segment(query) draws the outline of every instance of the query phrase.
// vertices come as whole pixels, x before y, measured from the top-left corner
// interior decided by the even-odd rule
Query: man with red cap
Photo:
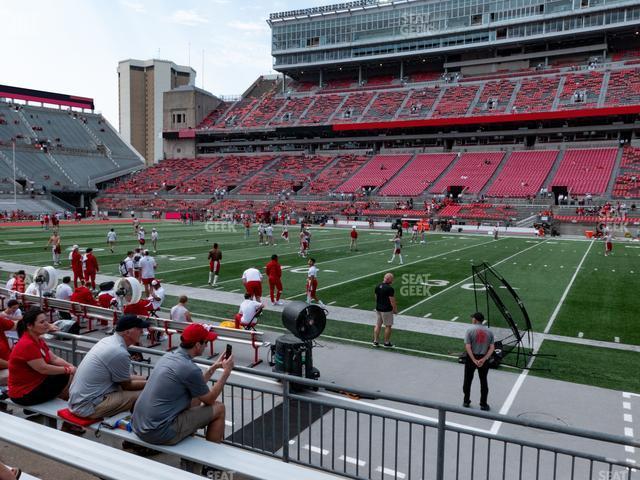
[[[145,442],[163,445],[174,445],[193,434],[201,428],[206,427],[206,440],[219,443],[223,440],[225,426],[225,407],[221,402],[217,401],[234,366],[233,356],[222,358],[203,372],[193,360],[203,354],[209,342],[214,341],[217,336],[200,324],[192,323],[182,332],[180,348],[166,354],[157,362],[145,387],[135,405],[132,418],[132,430]],[[213,385],[209,384],[216,370],[222,368],[222,373]]]

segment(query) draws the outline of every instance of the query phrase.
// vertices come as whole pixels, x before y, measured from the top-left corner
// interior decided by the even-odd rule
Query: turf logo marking
[[[182,256],[164,255],[160,255],[156,258],[163,259],[165,259],[169,261],[184,262],[189,261],[196,260],[196,257],[190,256]]]
[[[35,243],[33,242],[16,241],[10,240],[5,240],[4,243],[9,246],[17,246],[28,245],[32,245]]]
[[[231,222],[220,222],[206,221],[204,227],[206,232],[211,233],[237,233],[238,230],[237,225]]]
[[[445,280],[434,279],[430,278],[430,274],[412,274],[404,273],[401,277],[400,295],[408,297],[428,297],[432,294],[430,291],[432,287],[446,287],[450,282]]]

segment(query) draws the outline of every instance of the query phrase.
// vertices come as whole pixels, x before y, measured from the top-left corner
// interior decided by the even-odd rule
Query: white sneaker
[[[388,262],[388,263],[392,263],[392,260],[391,260],[389,261]]]
[[[284,302],[280,300],[279,300],[275,302],[275,305],[280,305],[278,306],[284,305]]]

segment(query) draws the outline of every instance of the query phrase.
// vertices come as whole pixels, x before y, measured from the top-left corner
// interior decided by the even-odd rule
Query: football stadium
[[[640,23],[640,3],[621,0],[360,0],[281,11],[277,1],[268,17],[250,19],[266,26],[274,70],[256,77],[239,95],[218,95],[196,86],[196,69],[162,59],[121,59],[111,82],[118,91],[118,118],[107,118],[94,98],[14,84],[0,88],[0,478],[81,479],[487,479],[640,480],[640,295]]]

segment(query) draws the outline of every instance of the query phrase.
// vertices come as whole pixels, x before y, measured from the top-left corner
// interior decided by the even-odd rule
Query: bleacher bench
[[[343,477],[337,476],[309,468],[284,462],[274,458],[224,444],[213,444],[203,438],[192,436],[173,446],[149,444],[141,440],[135,433],[120,429],[109,429],[102,427],[97,421],[88,428],[103,435],[107,435],[183,459],[182,464],[187,468],[200,464],[223,470],[236,472],[254,478],[266,480],[298,479],[313,480],[336,480]],[[59,399],[28,407],[28,409],[50,419],[49,425],[54,428],[58,420],[63,420],[56,414],[59,410],[67,408],[67,402]],[[83,443],[82,451],[92,451],[94,456],[100,456],[99,452],[92,450],[91,446],[97,444],[87,439],[78,438],[61,432],[56,432]],[[188,477],[171,476],[173,477],[152,476],[148,472],[147,475],[110,477],[101,476],[107,478],[144,478],[163,479],[197,478],[192,475]],[[11,437],[11,433],[0,421],[0,438]],[[51,457],[64,463],[64,455],[56,451]],[[145,461],[156,465],[156,463],[127,453],[139,462]],[[105,447],[116,451],[118,455],[126,453],[109,447]],[[27,434],[19,439],[30,438],[31,433]],[[10,405],[19,406],[9,401],[5,401]],[[115,462],[115,458],[111,457],[111,462]],[[3,414],[0,418],[11,415]],[[152,472],[143,468],[141,471]],[[66,445],[61,452],[66,451]],[[50,427],[47,432],[54,430]],[[38,443],[39,448],[44,448]],[[47,444],[48,440],[42,443]]]
[[[79,324],[85,319],[87,323],[86,330],[82,333],[88,333],[96,330],[95,321],[107,326],[113,326],[120,312],[115,310],[47,297],[42,297],[42,309],[49,314],[51,319],[56,311],[63,311],[71,314]],[[198,323],[207,324],[218,336],[218,340],[225,342],[246,345],[253,349],[253,360],[249,367],[253,367],[261,363],[259,352],[260,347],[269,347],[269,343],[264,341],[264,332],[252,330],[247,330],[221,327],[207,320],[197,319]],[[166,318],[151,316],[146,319],[152,324],[151,330],[151,346],[157,346],[155,335],[159,333],[165,333],[168,337],[167,350],[171,350],[173,346],[173,336],[182,332],[189,323],[172,321]],[[4,309],[7,300],[13,296],[25,305],[40,305],[40,298],[36,296],[17,293],[0,286],[0,308]],[[210,345],[210,357],[215,355],[213,341]]]

